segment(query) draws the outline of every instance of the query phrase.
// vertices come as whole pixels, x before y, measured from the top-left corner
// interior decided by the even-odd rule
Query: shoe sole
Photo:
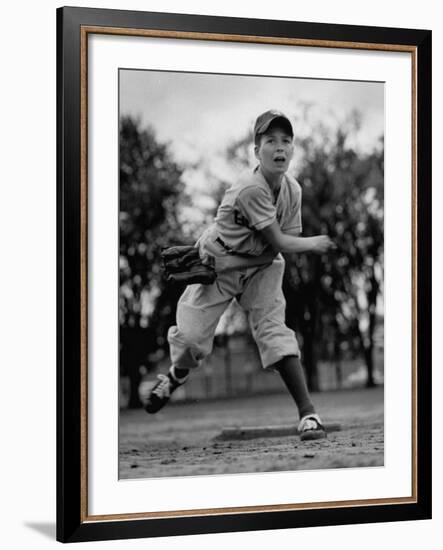
[[[150,404],[145,405],[144,410],[149,414],[154,414],[161,410],[167,403],[169,400],[168,401],[159,405],[155,406],[153,406]]]
[[[309,441],[323,439],[327,437],[327,435],[325,431],[319,430],[314,430],[306,432],[300,435],[300,440],[303,441]]]

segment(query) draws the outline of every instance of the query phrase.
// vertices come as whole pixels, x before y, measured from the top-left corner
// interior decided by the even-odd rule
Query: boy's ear
[[[260,160],[259,157],[259,146],[255,145],[254,150],[255,157],[259,160]]]

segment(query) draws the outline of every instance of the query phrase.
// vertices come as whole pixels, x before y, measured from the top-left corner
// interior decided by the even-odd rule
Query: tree
[[[377,302],[383,282],[383,141],[371,153],[359,153],[351,144],[359,124],[359,116],[353,115],[346,123],[341,125],[333,132],[321,127],[311,133],[316,139],[309,136],[297,141],[297,146],[304,150],[297,177],[303,186],[303,214],[304,232],[306,236],[322,233],[329,234],[338,246],[337,254],[320,257],[309,255],[288,258],[285,291],[288,303],[288,314],[293,323],[298,326],[303,339],[304,360],[310,384],[313,389],[319,389],[317,369],[318,355],[324,355],[328,348],[336,355],[345,345],[352,349],[355,345],[364,358],[367,369],[367,386],[374,386],[374,373],[373,352]],[[297,282],[297,293],[292,285],[287,285],[288,280]]]
[[[119,285],[120,363],[122,374],[128,374],[131,384],[130,407],[140,406],[138,388],[141,378],[140,365],[150,366],[150,355],[165,347],[165,323],[170,316],[174,315],[178,289],[174,291],[166,291],[161,275],[161,249],[172,244],[181,244],[182,237],[177,216],[178,205],[183,199],[182,171],[173,161],[166,145],[159,143],[150,128],[142,128],[140,121],[127,116],[120,119],[120,199],[119,226],[120,230],[119,253],[120,278]]]

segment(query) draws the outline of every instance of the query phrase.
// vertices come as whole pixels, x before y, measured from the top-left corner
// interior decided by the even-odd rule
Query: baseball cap
[[[286,115],[280,111],[276,110],[268,110],[257,117],[254,128],[254,140],[256,140],[257,136],[264,133],[268,129],[270,125],[274,120],[279,119],[283,122],[289,131],[290,135],[294,136],[293,128],[290,121]]]

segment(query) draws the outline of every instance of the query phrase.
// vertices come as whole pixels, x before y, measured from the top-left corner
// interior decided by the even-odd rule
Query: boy
[[[190,372],[211,352],[215,330],[220,317],[232,300],[236,298],[247,314],[253,336],[257,344],[263,368],[277,370],[298,407],[300,420],[298,428],[302,440],[320,439],[327,436],[310,398],[300,360],[300,351],[294,332],[285,325],[285,301],[282,290],[284,259],[280,253],[312,252],[322,254],[335,247],[327,236],[301,238],[301,188],[295,180],[286,174],[294,152],[292,124],[281,111],[270,110],[257,117],[254,129],[255,155],[259,163],[253,172],[242,176],[238,182],[226,191],[213,225],[201,236],[196,245],[202,258],[209,255],[215,258],[217,280],[211,285],[193,284],[186,288],[178,303],[176,326],[169,328],[168,337],[172,365],[167,375],[158,375],[159,380],[150,393],[145,409],[149,413],[155,413],[167,403],[172,392],[186,381]]]

